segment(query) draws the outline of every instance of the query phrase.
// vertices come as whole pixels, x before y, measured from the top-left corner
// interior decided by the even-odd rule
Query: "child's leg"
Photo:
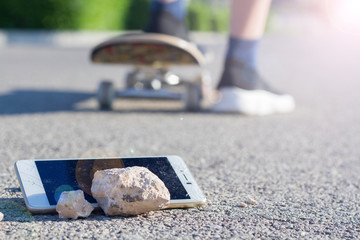
[[[185,23],[185,19],[187,10],[186,1],[184,0],[152,0],[150,7],[150,18],[147,27],[143,30],[146,32],[159,33],[166,34],[179,37],[189,41],[188,32]]]
[[[222,96],[221,101],[213,106],[213,110],[221,112],[239,112],[251,115],[265,115],[275,113],[283,113],[292,111],[294,108],[294,99],[289,95],[280,93],[271,88],[258,74],[256,61],[258,46],[264,31],[268,12],[271,0],[233,0],[232,3],[229,44],[223,73],[220,81],[218,87]]]

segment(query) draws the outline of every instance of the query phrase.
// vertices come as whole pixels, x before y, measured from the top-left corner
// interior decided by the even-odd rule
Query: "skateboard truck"
[[[192,44],[179,38],[162,34],[137,33],[123,35],[105,42],[95,47],[92,51],[91,58],[94,63],[108,63],[128,65],[134,65],[133,70],[128,73],[125,82],[125,89],[116,92],[114,85],[111,81],[102,81],[99,85],[97,93],[97,99],[101,109],[111,109],[113,103],[116,98],[128,98],[159,99],[182,100],[185,110],[194,111],[200,110],[203,97],[203,85],[209,83],[210,78],[203,68],[205,61],[204,57],[200,51]],[[195,76],[189,79],[170,71],[170,67],[179,65],[186,66],[196,66],[197,70],[201,70]]]

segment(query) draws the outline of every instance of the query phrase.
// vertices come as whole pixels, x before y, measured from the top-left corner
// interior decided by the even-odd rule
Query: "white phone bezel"
[[[75,160],[89,160],[90,158],[86,158],[78,159],[73,158],[69,159],[47,159],[25,160],[20,160],[15,163],[15,167],[16,171],[27,208],[34,213],[46,213],[55,211],[56,205],[50,205],[48,199],[35,163],[35,161],[52,161]],[[127,158],[141,158],[162,157],[166,157],[169,161],[179,179],[191,198],[189,199],[171,200],[168,208],[189,207],[198,206],[204,204],[206,200],[204,196],[190,172],[182,158],[178,156],[140,156],[136,157],[124,157]],[[92,159],[114,159],[115,157],[110,158],[91,158]],[[96,207],[97,207],[97,204],[92,204]]]
[[[39,213],[46,212],[47,210],[51,211],[55,209],[54,207],[50,205],[47,197],[39,174],[37,168],[35,164],[35,160],[20,160],[15,163],[15,167],[18,178],[20,185],[21,190],[23,194],[26,206],[31,212],[35,213]]]
[[[170,156],[166,156],[174,170],[176,174],[189,195],[191,199],[170,200],[169,208],[186,207],[192,207],[199,206],[205,204],[206,199],[191,173],[182,158],[178,156],[172,155]]]

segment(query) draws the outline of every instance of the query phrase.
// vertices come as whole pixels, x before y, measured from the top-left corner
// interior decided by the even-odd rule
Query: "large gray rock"
[[[66,191],[62,192],[59,199],[57,203],[56,210],[59,214],[60,219],[61,218],[71,218],[76,219],[79,217],[87,217],[90,215],[94,208],[84,197],[84,194],[82,190],[78,190],[76,191]]]
[[[125,216],[141,214],[147,212],[164,208],[170,203],[170,194],[164,183],[154,174],[146,168],[142,167],[129,167],[127,168],[116,168],[98,171],[95,174],[92,183],[91,191],[93,196],[97,201],[100,207],[102,208],[106,215],[118,215]]]

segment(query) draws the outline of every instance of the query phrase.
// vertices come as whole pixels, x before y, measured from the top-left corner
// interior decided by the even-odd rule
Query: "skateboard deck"
[[[91,54],[91,58],[94,63],[103,63],[126,64],[138,66],[154,66],[166,67],[176,65],[204,65],[204,58],[202,53],[193,44],[179,38],[163,34],[143,33],[131,33],[114,38],[100,44],[94,48]]]
[[[112,81],[104,81],[100,83],[98,90],[97,96],[100,108],[105,109],[111,108],[112,102],[116,97],[127,98],[174,99],[183,101],[184,105],[187,110],[198,110],[202,99],[203,67],[206,61],[203,55],[195,45],[180,38],[162,34],[138,32],[123,35],[104,42],[94,47],[91,53],[91,60],[95,63],[110,64],[129,65],[134,67],[132,71],[128,74],[125,80],[126,88],[122,91],[115,91]],[[191,78],[181,77],[173,73],[170,68],[176,66],[195,66],[201,73],[193,74]],[[175,85],[183,88],[182,93],[174,90]]]

